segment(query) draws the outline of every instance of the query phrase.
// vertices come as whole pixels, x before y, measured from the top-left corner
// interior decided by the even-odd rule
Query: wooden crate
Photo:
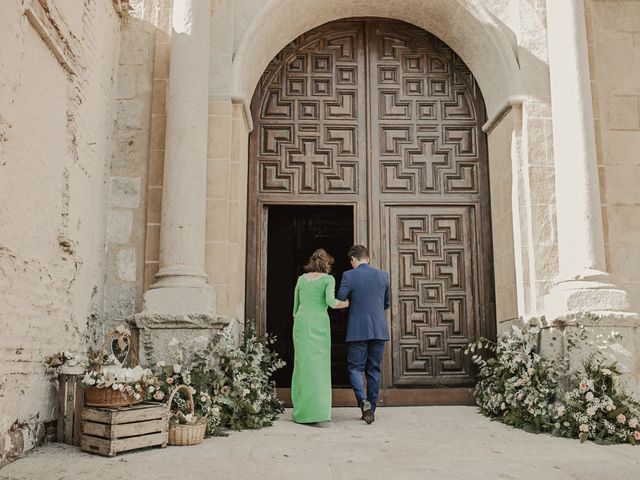
[[[84,401],[84,396],[82,383],[83,373],[76,374],[70,373],[61,373],[58,377],[59,386],[58,393],[58,409],[57,438],[58,442],[74,445],[80,445],[81,429],[81,414]]]
[[[84,407],[82,411],[82,422],[81,449],[84,451],[111,457],[120,452],[146,447],[159,446],[163,448],[167,446],[167,412],[165,404],[149,403],[143,403],[129,407],[111,408],[104,408]]]

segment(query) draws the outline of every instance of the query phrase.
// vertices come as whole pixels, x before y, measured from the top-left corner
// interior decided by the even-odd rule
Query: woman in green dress
[[[348,301],[340,301],[335,298],[335,279],[329,273],[335,260],[324,250],[318,249],[312,255],[304,268],[306,272],[298,278],[294,296],[294,317],[293,336],[295,355],[291,392],[293,407],[293,420],[298,423],[315,423],[331,420],[331,342],[330,325],[327,307],[336,308],[345,308],[349,305]]]

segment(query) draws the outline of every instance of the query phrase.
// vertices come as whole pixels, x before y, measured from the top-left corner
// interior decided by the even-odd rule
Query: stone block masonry
[[[140,309],[143,290],[144,274],[145,225],[147,221],[147,207],[151,198],[147,195],[147,186],[152,180],[148,176],[153,79],[156,33],[155,21],[147,9],[143,8],[145,2],[136,0],[128,2],[130,9],[121,26],[120,35],[121,40],[118,54],[115,124],[110,172],[110,189],[107,219],[107,238],[105,266],[105,303],[104,314],[105,322],[111,326],[122,321]]]
[[[54,352],[84,348],[94,337],[102,318],[104,287],[104,252],[108,174],[112,145],[116,66],[119,43],[120,18],[111,1],[83,2],[31,0],[3,2],[0,8],[0,205],[0,379],[0,467],[43,439],[48,423],[56,419],[54,388],[45,375],[43,359]],[[112,231],[111,236],[122,237],[124,227]]]

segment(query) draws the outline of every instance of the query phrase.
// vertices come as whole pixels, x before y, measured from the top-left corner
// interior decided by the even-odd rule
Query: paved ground
[[[208,439],[198,446],[147,450],[123,454],[111,459],[84,454],[75,448],[59,444],[46,445],[0,470],[0,480],[36,479],[119,480],[279,479],[311,480],[316,479],[365,480],[446,479],[467,480],[531,479],[542,480],[634,480],[640,478],[640,446],[602,446],[543,435],[533,435],[490,421],[476,413],[473,407],[380,408],[375,424],[369,426],[357,419],[355,409],[334,409],[332,422],[323,426],[303,426],[291,422],[290,410],[271,428],[233,433],[229,437]]]

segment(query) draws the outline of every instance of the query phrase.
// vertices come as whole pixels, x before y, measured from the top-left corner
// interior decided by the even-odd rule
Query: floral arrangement
[[[283,404],[276,397],[275,383],[272,379],[273,373],[286,364],[276,353],[269,348],[275,341],[275,337],[267,336],[261,341],[257,338],[252,323],[247,324],[242,344],[237,348],[233,348],[229,331],[225,332],[221,340],[212,349],[213,356],[217,359],[218,367],[214,370],[213,383],[214,391],[219,392],[215,399],[216,403],[220,405],[223,425],[234,430],[263,428],[272,424],[284,410]]]
[[[559,436],[578,438],[583,442],[588,439],[604,444],[627,442],[635,444],[640,441],[640,405],[622,389],[619,383],[619,370],[617,364],[607,359],[602,346],[611,342],[612,338],[604,339],[592,355],[585,358],[580,372],[570,369],[569,352],[587,341],[586,328],[580,327],[575,337],[569,336],[567,350],[562,358],[555,360],[543,358],[539,353],[540,328],[536,327],[519,328],[515,326],[494,343],[486,339],[481,339],[470,344],[466,352],[472,352],[472,361],[479,367],[478,380],[474,393],[477,405],[482,413],[505,423],[534,433],[547,432]]]
[[[475,390],[475,397],[481,411],[487,416],[499,418],[505,423],[534,432],[550,431],[549,422],[553,415],[552,407],[559,381],[560,372],[551,361],[545,359],[538,354],[538,328],[523,330],[515,326],[508,335],[503,335],[495,345],[484,338],[470,345],[469,350],[474,354],[471,360],[479,366],[478,380]],[[496,355],[486,358],[479,354],[475,354],[476,350],[490,350]]]
[[[116,364],[104,366],[99,370],[95,370],[91,369],[86,371],[82,382],[86,387],[106,388],[110,388],[131,396],[137,400],[142,400],[145,395],[147,385],[153,383],[155,379],[151,370],[137,366],[133,368],[126,368]]]
[[[83,364],[82,358],[75,354],[65,350],[65,351],[56,353],[50,356],[46,357],[44,362],[47,370],[49,372],[53,375],[53,379],[59,376],[61,369],[65,366],[71,367],[80,366]]]
[[[275,384],[271,379],[273,372],[285,364],[269,347],[274,341],[270,336],[261,341],[257,338],[253,329],[248,325],[241,345],[236,348],[231,330],[227,328],[204,348],[193,352],[183,352],[177,339],[171,342],[174,349],[174,362],[168,363],[160,360],[155,367],[156,381],[147,387],[148,396],[157,401],[164,401],[177,385],[186,385],[191,387],[195,405],[195,417],[206,417],[207,425],[206,436],[224,435],[224,427],[238,430],[246,428],[260,428],[271,424],[283,410],[283,404],[275,397]],[[177,408],[175,421],[184,422],[192,420],[187,410],[187,400],[181,392],[177,392],[174,402]]]
[[[634,444],[640,442],[640,404],[616,386],[616,377],[620,374],[617,364],[608,362],[603,355],[597,353],[592,355],[583,362],[584,373],[571,375],[570,387],[562,393],[555,407],[554,434],[567,437],[575,437],[576,431],[582,443],[588,439],[604,444],[621,443],[628,442]]]
[[[130,347],[131,332],[121,324],[106,337],[101,347],[96,351],[90,350],[88,356],[88,363],[82,383],[85,387],[102,389],[110,388],[138,401],[142,401],[146,394],[148,386],[156,382],[155,376],[151,370],[140,366],[128,367],[124,365],[125,359],[130,358]],[[106,348],[110,340],[112,353],[107,353]],[[116,353],[120,353],[120,358],[116,357]]]
[[[176,407],[169,421],[180,424],[194,424],[205,418],[207,423],[206,432],[208,436],[217,436],[222,435],[220,428],[220,410],[213,402],[209,387],[206,383],[199,383],[199,389],[192,384],[192,369],[196,369],[196,378],[200,370],[204,370],[203,365],[192,365],[191,368],[183,367],[183,351],[177,350],[174,355],[176,363],[168,364],[164,361],[158,362],[155,367],[155,381],[147,386],[147,396],[150,400],[161,401],[166,401],[174,389],[180,385],[184,385],[189,387],[194,399],[195,416],[188,411],[187,398],[182,392],[176,392],[173,403]]]

